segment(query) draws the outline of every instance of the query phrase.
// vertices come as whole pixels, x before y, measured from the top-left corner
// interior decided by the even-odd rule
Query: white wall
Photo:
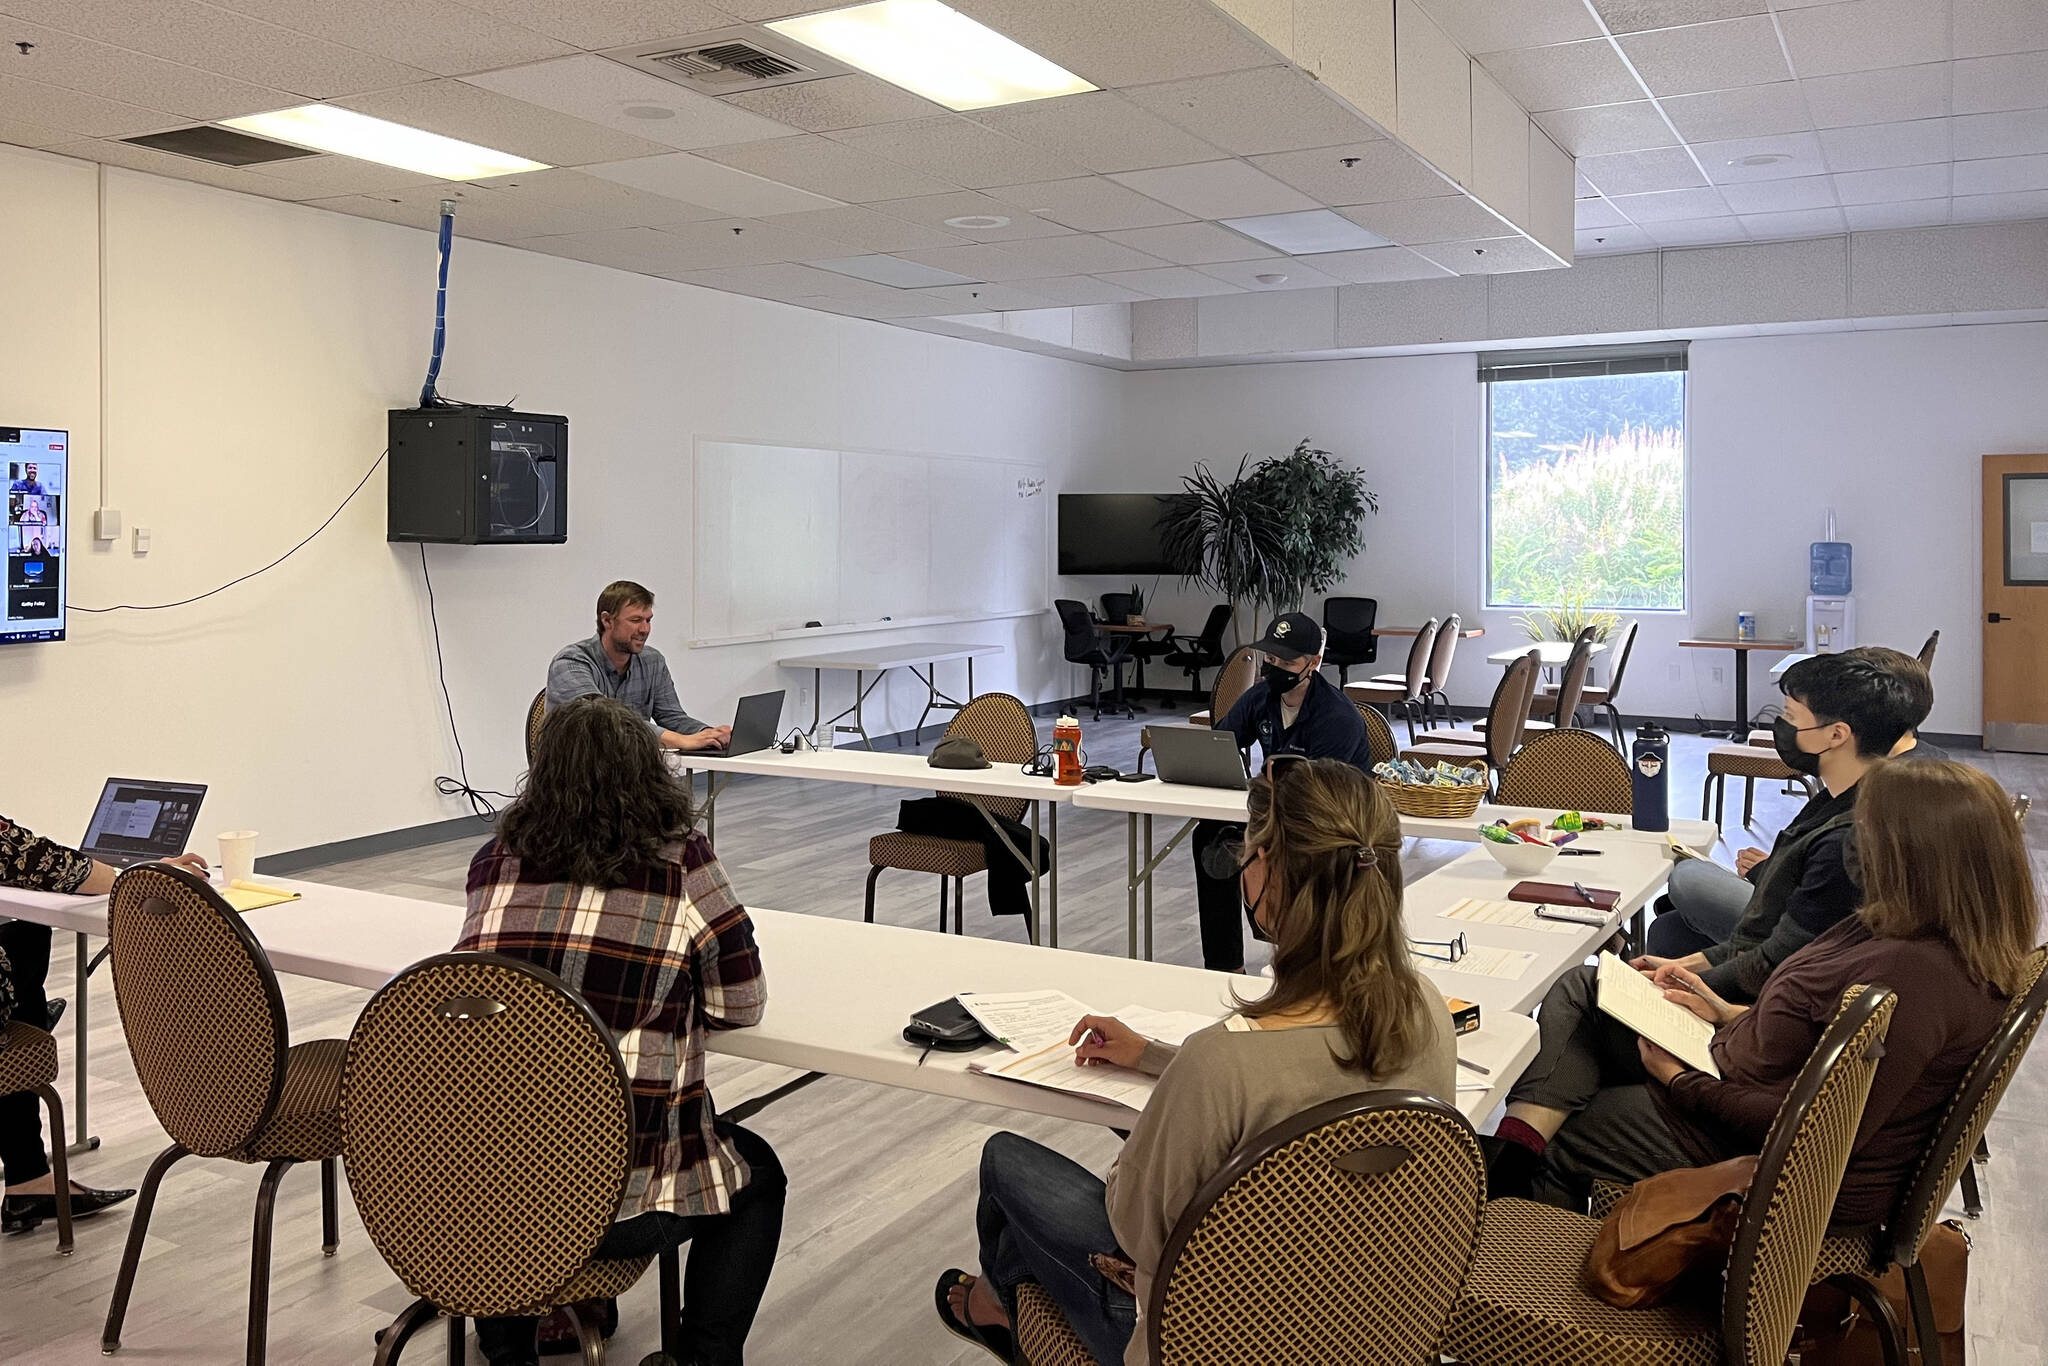
[[[1732,709],[1731,654],[1677,648],[1679,638],[1730,634],[1737,609],[1757,610],[1765,635],[1802,635],[1808,543],[1822,538],[1824,508],[1836,508],[1839,536],[1854,543],[1860,640],[1914,650],[1931,628],[1943,630],[1931,731],[1980,731],[1979,455],[2048,449],[2048,325],[2034,323],[1901,331],[1833,333],[1695,342],[1691,350],[1689,475],[1690,611],[1647,615],[1622,699],[1634,714],[1724,716]],[[1455,701],[1483,705],[1498,675],[1479,656],[1520,641],[1511,612],[1481,611],[1481,399],[1470,354],[1131,373],[1127,375],[1120,433],[1111,462],[1076,470],[1070,489],[1166,489],[1198,459],[1233,468],[1240,453],[1281,454],[1303,435],[1365,468],[1383,501],[1347,587],[1380,599],[1382,621],[1403,625],[1455,610],[1487,627],[1487,637],[1464,643],[1453,674]],[[1209,599],[1164,591],[1155,617],[1196,624]],[[1752,672],[1752,706],[1774,696],[1763,664]],[[1397,642],[1382,642],[1383,668],[1397,671],[1405,657]]]
[[[432,547],[430,554],[453,701],[476,785],[509,790],[522,769],[520,722],[554,649],[589,630],[596,589],[617,576],[643,580],[659,595],[654,642],[669,654],[685,703],[704,716],[727,716],[739,694],[771,687],[809,684],[772,666],[789,643],[689,650],[692,557],[689,449],[696,432],[805,444],[1044,460],[1055,479],[1115,426],[1116,373],[463,240],[454,255],[445,395],[571,415],[571,541],[560,547]],[[117,170],[107,172],[110,502],[155,535],[147,557],[90,539],[99,460],[94,167],[0,147],[0,258],[8,263],[9,321],[0,330],[0,421],[73,431],[71,602],[157,602],[209,588],[286,550],[331,511],[383,449],[385,409],[415,401],[431,333],[433,242],[425,233]],[[416,547],[386,545],[381,471],[327,532],[279,569],[207,602],[172,612],[73,617],[67,643],[0,649],[0,712],[14,741],[0,776],[0,812],[73,839],[109,773],[210,781],[206,828],[257,827],[271,852],[434,821],[467,811],[430,785],[456,762],[437,685]],[[977,669],[977,682],[1040,700],[1069,685],[1050,616],[941,628],[1010,648]],[[908,726],[919,708],[909,678],[891,680],[869,726]],[[855,648],[881,636],[834,635],[831,648]]]

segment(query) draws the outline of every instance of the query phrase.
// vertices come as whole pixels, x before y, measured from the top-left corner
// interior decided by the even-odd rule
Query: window
[[[1496,607],[1580,605],[1627,610],[1682,610],[1685,604],[1684,439],[1686,356],[1681,346],[1595,348],[1560,352],[1506,352],[1480,356],[1479,376],[1486,388],[1487,603]]]

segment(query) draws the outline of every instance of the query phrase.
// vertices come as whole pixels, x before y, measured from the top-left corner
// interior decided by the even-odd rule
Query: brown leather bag
[[[1878,1329],[1840,1290],[1826,1284],[1810,1289],[1800,1314],[1800,1366],[1883,1366],[1884,1358]],[[1936,1225],[1920,1249],[1919,1260],[1925,1271],[1943,1363],[1958,1366],[1965,1360],[1964,1316],[1969,1240],[1959,1223],[1950,1220]],[[1911,1353],[1920,1351],[1901,1269],[1895,1266],[1875,1282],[1889,1303]]]
[[[1742,1202],[1754,1176],[1757,1160],[1752,1154],[1705,1167],[1677,1169],[1638,1181],[1604,1218],[1584,1267],[1584,1288],[1602,1301],[1621,1308],[1650,1307],[1668,1300],[1695,1275],[1718,1274],[1723,1267],[1741,1216]]]

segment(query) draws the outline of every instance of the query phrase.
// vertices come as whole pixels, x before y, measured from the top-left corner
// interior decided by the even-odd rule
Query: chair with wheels
[[[64,1108],[54,1085],[59,1075],[57,1042],[48,1031],[13,1019],[0,1028],[0,1096],[31,1092],[40,1099],[48,1115],[49,1142],[48,1147],[58,1231],[57,1254],[68,1257],[73,1251],[71,1192],[64,1129]],[[8,960],[0,954],[0,968]]]
[[[940,933],[946,932],[950,890],[954,933],[964,933],[964,879],[988,871],[987,846],[977,841],[895,831],[872,836],[869,845],[870,869],[865,888],[864,921],[874,922],[876,885],[884,869],[926,873],[940,878]],[[1028,710],[1018,698],[1005,693],[985,693],[973,699],[955,715],[945,730],[946,737],[963,736],[975,740],[992,765],[1019,765],[1030,762],[1038,752],[1037,731]],[[1002,819],[1021,820],[1029,805],[1023,798],[962,797],[956,799]]]
[[[1852,987],[1783,1101],[1765,1139],[1725,1266],[1719,1311],[1695,1299],[1680,1299],[1650,1308],[1616,1309],[1582,1288],[1581,1273],[1601,1223],[1593,1217],[1526,1200],[1505,1198],[1487,1202],[1476,1264],[1452,1313],[1443,1352],[1468,1366],[1577,1366],[1581,1363],[1627,1363],[1631,1366],[1767,1366],[1784,1360],[1821,1247],[1897,999],[1886,987]]]
[[[1439,625],[1437,618],[1430,618],[1419,630],[1411,642],[1405,671],[1398,675],[1381,675],[1368,682],[1355,685],[1345,684],[1343,690],[1349,699],[1388,709],[1390,716],[1397,710],[1407,719],[1410,743],[1415,741],[1418,722],[1426,723],[1428,719],[1428,666]]]
[[[1533,807],[1627,815],[1632,813],[1632,786],[1628,764],[1605,739],[1588,730],[1567,728],[1526,733],[1519,747],[1499,774],[1496,799],[1503,805]]]
[[[1157,1366],[1241,1366],[1245,1363],[1416,1363],[1434,1359],[1448,1314],[1472,1263],[1485,1187],[1476,1139],[1464,1117],[1433,1096],[1384,1089],[1340,1098],[1285,1121],[1250,1140],[1191,1198],[1166,1244],[1137,1330],[1149,1334],[1149,1358]],[[1028,1366],[1119,1366],[1095,1361],[1044,1289],[1029,1281],[1018,1288],[1017,1342]]]
[[[1145,692],[1144,669],[1147,662],[1159,659],[1176,649],[1171,639],[1141,634],[1124,636],[1134,668],[1133,694],[1141,700]],[[1137,610],[1137,596],[1127,591],[1101,594],[1102,622],[1108,625],[1128,625]]]
[[[251,1366],[262,1366],[266,1353],[273,1210],[281,1178],[297,1163],[318,1162],[322,1172],[323,1254],[332,1257],[338,1246],[336,1180],[341,1144],[340,1097],[345,1042],[336,1038],[290,1045],[284,1003],[269,959],[241,918],[201,877],[169,864],[145,863],[122,872],[109,898],[109,951],[122,1027],[141,1088],[172,1142],[152,1163],[141,1187],[103,1331],[102,1353],[116,1353],[158,1191],[169,1168],[189,1155],[267,1166],[257,1194],[244,1359]]]
[[[1376,663],[1378,638],[1374,633],[1377,613],[1377,600],[1373,598],[1340,596],[1325,599],[1322,616],[1325,634],[1324,649],[1324,665],[1338,669],[1340,687],[1348,682],[1348,668]]]
[[[1064,634],[1064,657],[1067,662],[1087,667],[1090,672],[1090,694],[1094,720],[1100,721],[1103,709],[1102,686],[1106,675],[1113,680],[1112,712],[1131,713],[1123,692],[1123,665],[1130,660],[1130,639],[1103,633],[1083,603],[1076,600],[1056,600],[1055,607],[1059,614]]]
[[[1191,696],[1201,696],[1200,673],[1205,668],[1220,668],[1227,659],[1222,645],[1223,634],[1230,622],[1232,613],[1229,604],[1221,603],[1212,607],[1200,633],[1196,635],[1174,635],[1167,643],[1171,648],[1162,655],[1162,662],[1168,666],[1180,669],[1189,676]]]
[[[447,1320],[447,1360],[463,1363],[465,1318],[538,1317],[557,1307],[568,1308],[585,1366],[602,1366],[605,1353],[599,1330],[574,1308],[579,1300],[615,1297],[636,1283],[653,1258],[601,1260],[595,1254],[616,1215],[632,1170],[633,1100],[617,1045],[588,1004],[553,974],[534,964],[495,953],[461,952],[429,957],[398,974],[370,999],[346,1043],[342,1131],[350,1191],[370,1241],[415,1299],[380,1336],[375,1366],[393,1366],[412,1337],[438,1317]],[[678,1254],[661,1253],[664,1352],[680,1360]]]
[[[543,689],[535,695],[527,710],[524,735],[526,760],[531,766],[546,713],[546,690]]]

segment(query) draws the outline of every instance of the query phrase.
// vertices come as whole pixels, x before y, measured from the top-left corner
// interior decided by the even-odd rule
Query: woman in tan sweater
[[[1272,988],[1176,1050],[1147,1040],[1111,1017],[1087,1017],[1073,1031],[1080,1061],[1157,1073],[1160,1081],[1105,1183],[1071,1160],[1015,1134],[997,1133],[984,1148],[977,1219],[983,1276],[948,1270],[936,1287],[937,1309],[947,1329],[1010,1362],[1016,1286],[1027,1280],[1041,1283],[1103,1366],[1143,1366],[1148,1357],[1139,1317],[1167,1238],[1193,1195],[1247,1141],[1293,1115],[1335,1098],[1387,1086],[1455,1096],[1455,1045],[1447,1010],[1411,963],[1402,919],[1399,818],[1369,778],[1349,763],[1282,758],[1254,785],[1240,864],[1241,893],[1255,934],[1274,943]],[[1103,1274],[1126,1264],[1130,1276]]]

